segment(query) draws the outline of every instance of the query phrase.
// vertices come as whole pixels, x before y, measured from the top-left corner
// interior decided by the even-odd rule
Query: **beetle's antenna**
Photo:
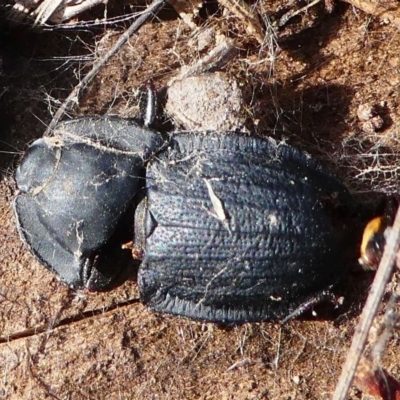
[[[104,57],[97,62],[88,73],[75,87],[57,111],[45,132],[43,136],[49,136],[52,130],[67,110],[73,103],[77,103],[80,94],[86,87],[100,70],[110,59],[113,55],[117,53],[122,46],[126,43],[133,34],[137,32],[140,28],[151,16],[156,14],[166,3],[166,0],[154,0],[141,15],[132,24],[121,36],[112,48],[106,53]]]
[[[143,119],[143,123],[146,128],[152,125],[156,118],[158,105],[157,92],[152,81],[150,80],[143,85],[142,91],[145,93],[141,97],[140,105],[139,105],[141,117]]]

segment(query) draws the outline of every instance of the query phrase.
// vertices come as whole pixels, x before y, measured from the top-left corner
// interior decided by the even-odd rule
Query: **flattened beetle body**
[[[75,287],[86,287],[97,290],[104,289],[113,284],[123,272],[124,266],[118,266],[116,261],[110,261],[113,252],[121,252],[119,243],[113,249],[110,241],[121,219],[135,194],[144,186],[144,162],[163,142],[158,134],[125,120],[108,118],[84,118],[60,124],[54,132],[54,136],[36,140],[28,150],[16,173],[16,181],[21,193],[15,198],[14,205],[21,236],[38,259],[70,286]]]
[[[233,322],[272,320],[285,317],[311,296],[336,283],[347,270],[340,261],[342,227],[335,226],[332,214],[337,207],[351,205],[351,198],[346,189],[305,154],[272,139],[257,139],[235,134],[205,133],[189,134],[185,133],[173,137],[168,151],[163,152],[146,169],[147,194],[137,211],[136,224],[142,222],[141,228],[136,226],[136,238],[144,238],[144,256],[139,272],[138,280],[142,301],[155,310],[208,321]]]
[[[142,301],[154,310],[210,321],[229,322],[272,320],[285,317],[309,298],[336,283],[347,270],[340,261],[344,225],[335,218],[336,208],[352,206],[352,200],[346,189],[307,155],[273,139],[258,139],[235,133],[185,133],[172,135],[167,147],[160,134],[125,120],[108,118],[86,118],[60,124],[52,136],[35,141],[28,150],[15,176],[20,192],[16,197],[14,204],[21,236],[38,259],[70,286],[102,290],[119,283],[131,258],[129,251],[122,250],[123,244],[132,239],[143,258],[139,271],[138,280]]]

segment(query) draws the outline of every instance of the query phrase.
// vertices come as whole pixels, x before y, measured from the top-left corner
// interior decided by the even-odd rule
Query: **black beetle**
[[[221,322],[237,322],[281,319],[291,313],[315,295],[335,284],[347,272],[341,256],[346,230],[344,222],[337,217],[339,209],[352,207],[352,199],[346,188],[306,154],[270,138],[256,138],[237,133],[202,132],[173,134],[166,140],[158,133],[125,120],[112,118],[85,118],[60,124],[51,137],[37,140],[31,145],[17,171],[16,180],[20,191],[14,202],[20,234],[34,254],[66,283],[76,288],[86,286],[93,290],[103,290],[122,278],[128,252],[122,249],[124,241],[117,236],[123,221],[134,227],[134,245],[143,256],[138,275],[138,282],[142,301],[155,310],[205,320]],[[123,262],[112,262],[124,252]],[[134,219],[130,213],[136,208]]]

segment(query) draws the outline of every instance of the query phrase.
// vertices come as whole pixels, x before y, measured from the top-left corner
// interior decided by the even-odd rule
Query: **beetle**
[[[142,258],[138,273],[138,284],[142,302],[154,310],[202,320],[227,323],[281,319],[293,313],[306,302],[333,286],[345,275],[347,268],[340,258],[347,239],[347,211],[353,208],[353,200],[347,189],[308,155],[286,144],[267,137],[252,137],[236,132],[191,132],[173,133],[166,137],[148,127],[144,128],[132,121],[107,117],[88,117],[59,124],[52,136],[37,140],[29,148],[16,172],[16,181],[19,191],[13,203],[20,235],[35,256],[64,282],[74,288],[86,287],[92,290],[105,290],[120,282],[132,257],[125,245],[128,235],[134,243],[134,253]]]

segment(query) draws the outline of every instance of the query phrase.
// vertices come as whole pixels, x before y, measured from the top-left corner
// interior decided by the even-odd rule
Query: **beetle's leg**
[[[303,302],[280,322],[282,326],[283,325],[307,311],[311,309],[315,305],[325,301],[329,301],[337,306],[341,305],[341,301],[332,291],[333,286],[329,286],[327,289],[317,293],[313,295]]]
[[[143,85],[141,90],[143,94],[140,99],[139,105],[141,117],[143,119],[143,123],[146,128],[152,125],[156,117],[158,105],[157,98],[157,92],[153,83],[150,79]]]

